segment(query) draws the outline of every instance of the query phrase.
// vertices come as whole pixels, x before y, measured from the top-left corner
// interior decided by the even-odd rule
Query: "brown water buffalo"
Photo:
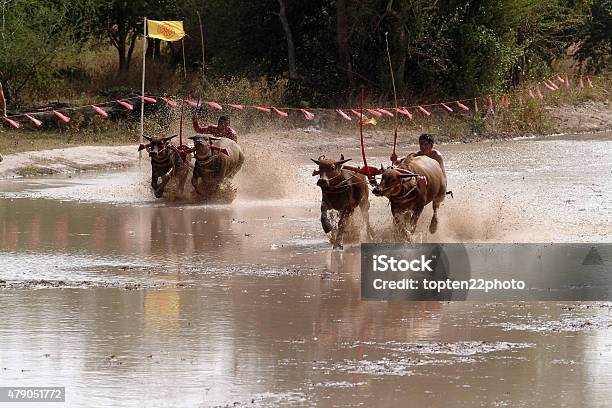
[[[329,233],[333,228],[328,216],[328,211],[335,210],[340,214],[334,240],[333,247],[341,249],[343,245],[343,237],[346,224],[354,210],[359,206],[362,218],[366,226],[368,238],[372,238],[372,230],[369,220],[368,182],[364,175],[354,171],[343,169],[342,165],[350,160],[343,157],[338,161],[326,159],[322,155],[318,160],[310,159],[319,166],[319,177],[317,184],[321,189],[322,193],[321,210],[321,223],[325,233]]]
[[[146,145],[141,145],[139,150],[146,149],[149,154],[151,162],[152,174],[151,186],[156,198],[162,197],[164,192],[165,187],[172,175],[180,171],[183,166],[183,162],[177,150],[170,144],[170,140],[177,136],[177,135],[166,137],[154,137],[142,136],[150,142]]]
[[[227,138],[220,138],[198,135],[189,138],[194,141],[194,146],[193,150],[195,158],[195,162],[192,179],[192,184],[199,195],[205,197],[209,197],[217,192],[222,184],[230,180],[240,169],[244,161],[244,156],[240,147],[236,142]]]
[[[381,181],[372,193],[377,196],[384,196],[389,200],[397,231],[403,239],[410,240],[412,234],[415,230],[418,220],[424,208],[428,203],[432,202],[434,212],[429,228],[430,233],[435,233],[438,225],[437,211],[446,195],[447,180],[438,162],[426,156],[409,156],[401,162],[397,168],[389,168],[384,170]],[[406,229],[406,222],[409,222],[409,230]]]

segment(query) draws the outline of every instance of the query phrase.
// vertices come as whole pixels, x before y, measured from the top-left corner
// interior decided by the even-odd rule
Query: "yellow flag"
[[[147,20],[147,37],[159,39],[166,41],[177,41],[183,38],[185,34],[182,21],[163,21]]]

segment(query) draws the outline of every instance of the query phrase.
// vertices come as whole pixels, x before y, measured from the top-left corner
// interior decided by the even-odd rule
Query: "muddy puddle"
[[[284,165],[287,173],[276,178],[260,165],[237,177],[238,196],[232,204],[209,205],[154,200],[148,186],[146,166],[112,173],[0,181],[0,385],[66,386],[67,406],[407,406],[605,406],[612,395],[609,385],[612,380],[612,306],[608,303],[365,302],[360,299],[358,230],[343,252],[333,250],[319,223],[319,192],[314,184],[306,154]],[[440,230],[435,236],[425,233],[431,213],[426,211],[418,227],[425,242],[575,242],[609,242],[612,237],[612,135],[442,146],[454,197],[442,205]],[[388,241],[389,209],[382,199],[372,198],[371,216],[378,241]],[[377,165],[389,152],[371,148],[367,157]],[[357,148],[343,152],[358,157]]]

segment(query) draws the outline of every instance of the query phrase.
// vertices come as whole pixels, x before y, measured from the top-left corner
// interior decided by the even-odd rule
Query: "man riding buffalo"
[[[422,134],[419,138],[419,142],[420,150],[416,152],[411,153],[399,161],[396,154],[392,154],[390,158],[391,162],[395,165],[397,165],[411,157],[426,156],[430,157],[438,162],[444,174],[446,174],[442,155],[438,150],[433,148],[435,143],[433,135],[429,134]]]
[[[237,143],[237,134],[234,129],[230,128],[230,120],[229,116],[221,116],[218,121],[218,125],[208,125],[205,127],[200,127],[196,116],[194,115],[192,119],[193,126],[195,131],[199,134],[209,134],[215,137],[220,138],[222,137],[230,139]]]

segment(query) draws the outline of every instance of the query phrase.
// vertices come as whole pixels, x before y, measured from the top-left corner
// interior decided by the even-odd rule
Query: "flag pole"
[[[147,19],[148,18],[144,17],[144,28],[143,35],[144,33],[143,42],[143,56],[142,79],[142,97],[141,104],[140,127],[140,144],[144,144],[144,106],[145,100],[144,102],[145,92],[145,79],[146,59],[147,37]],[[142,158],[142,151],[139,151],[139,164]]]
[[[196,11],[198,17],[200,30],[201,40],[202,60],[202,86],[204,86],[205,82],[205,55],[204,36],[203,27],[201,17],[199,11]]]

